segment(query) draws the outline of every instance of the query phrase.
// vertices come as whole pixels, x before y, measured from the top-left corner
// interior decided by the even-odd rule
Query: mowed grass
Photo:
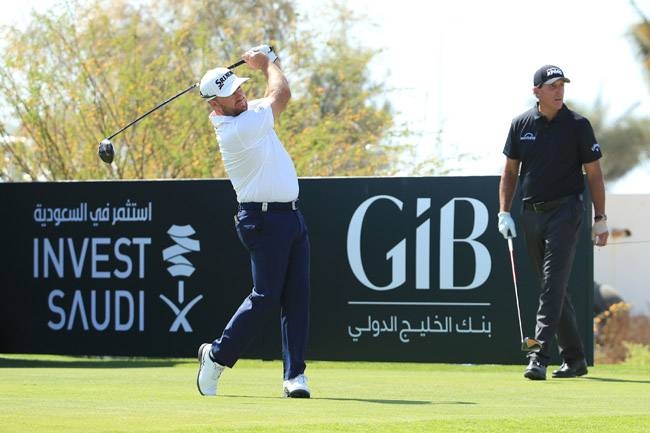
[[[5,433],[24,432],[104,432],[144,433],[149,432],[263,432],[267,433],[400,432],[518,432],[625,432],[650,432],[650,366],[602,365],[590,368],[589,376],[573,379],[549,379],[544,382],[535,382],[522,378],[523,366],[482,365],[478,366],[402,363],[308,362],[308,372],[313,399],[281,399],[281,362],[242,360],[232,369],[227,369],[220,380],[219,397],[205,398],[198,394],[195,383],[198,362],[188,359],[157,359],[113,360],[73,357],[0,354],[0,431]]]

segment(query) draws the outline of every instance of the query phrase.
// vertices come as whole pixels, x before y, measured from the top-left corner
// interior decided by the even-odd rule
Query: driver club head
[[[100,142],[98,150],[98,154],[102,161],[108,164],[112,163],[114,156],[114,149],[112,144],[109,139],[105,139]]]
[[[522,343],[521,350],[525,352],[539,352],[541,349],[541,343],[535,339],[527,337],[525,337],[522,341]]]

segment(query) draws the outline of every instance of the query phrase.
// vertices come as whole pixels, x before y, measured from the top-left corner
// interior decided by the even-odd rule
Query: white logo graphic
[[[546,70],[547,77],[548,77],[555,75],[563,75],[563,73],[561,69],[557,68],[550,68]]]
[[[591,151],[595,153],[597,152],[601,152],[600,144],[596,143],[591,146]]]
[[[528,132],[526,133],[520,137],[520,140],[525,141],[530,140],[528,141],[533,141],[537,138],[536,137],[532,132]]]
[[[486,206],[479,200],[467,197],[452,198],[440,209],[439,284],[440,290],[469,290],[478,288],[488,280],[491,269],[491,258],[486,246],[476,240],[486,231],[489,218]],[[347,255],[351,269],[358,281],[371,290],[380,291],[392,290],[405,284],[407,265],[407,239],[403,238],[386,253],[386,260],[391,263],[391,280],[386,286],[379,286],[370,281],[364,269],[361,247],[361,235],[367,211],[376,201],[385,200],[393,203],[400,212],[403,208],[403,202],[389,195],[379,195],[367,199],[357,208],[350,221],[347,237]],[[429,290],[431,285],[430,280],[430,238],[431,224],[430,219],[427,219],[416,228],[414,249],[415,253],[415,288],[419,290]],[[471,283],[466,286],[455,285],[454,270],[458,264],[454,263],[454,248],[462,243],[471,248],[475,258],[475,268],[466,272],[473,271],[474,277]],[[459,202],[465,202],[471,206],[473,213],[473,226],[470,234],[462,238],[455,237],[454,230],[456,206]],[[431,208],[431,198],[418,198],[416,203],[417,217],[422,215]]]
[[[195,270],[191,262],[184,257],[185,253],[200,251],[200,241],[189,238],[196,233],[191,225],[178,226],[173,224],[167,232],[175,244],[163,250],[162,255],[164,260],[173,264],[166,269],[173,277],[190,277]],[[170,327],[169,332],[177,332],[180,326],[186,332],[192,332],[192,328],[186,316],[193,306],[203,298],[203,295],[198,295],[184,306],[184,280],[178,280],[178,306],[163,294],[159,296],[170,308],[176,314],[176,318]]]

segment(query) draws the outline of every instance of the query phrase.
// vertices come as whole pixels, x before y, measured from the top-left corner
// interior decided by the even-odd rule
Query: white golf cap
[[[236,91],[239,86],[250,78],[237,77],[232,70],[222,67],[219,67],[206,72],[200,81],[200,93],[203,99],[209,100],[218,97],[226,97],[230,96]]]

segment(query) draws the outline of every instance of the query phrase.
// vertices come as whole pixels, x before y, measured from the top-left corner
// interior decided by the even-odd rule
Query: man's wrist
[[[594,217],[594,222],[605,221],[607,221],[607,215],[603,213],[599,214],[595,214]]]

